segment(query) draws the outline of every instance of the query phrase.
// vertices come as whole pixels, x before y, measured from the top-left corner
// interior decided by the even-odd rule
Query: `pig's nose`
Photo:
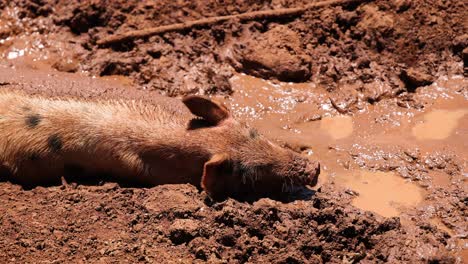
[[[316,161],[311,161],[307,164],[306,171],[306,172],[308,176],[308,183],[310,186],[314,186],[318,183],[318,179],[320,172],[320,163]]]

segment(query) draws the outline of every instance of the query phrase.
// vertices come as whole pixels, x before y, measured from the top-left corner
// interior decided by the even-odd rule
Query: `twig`
[[[329,99],[331,104],[335,109],[336,110],[341,114],[345,114],[349,111],[346,109],[345,109],[337,104],[330,96]]]
[[[112,35],[97,41],[98,46],[105,46],[116,43],[132,40],[134,39],[147,37],[173,31],[180,31],[199,26],[204,26],[221,22],[233,19],[239,19],[240,21],[244,21],[260,19],[274,18],[299,15],[309,10],[329,6],[334,6],[355,3],[367,2],[370,0],[328,0],[309,4],[303,7],[291,8],[283,8],[274,10],[258,11],[244,13],[240,14],[232,15],[211,17],[193,21],[174,24],[155,27],[139,30],[135,30],[116,35]]]

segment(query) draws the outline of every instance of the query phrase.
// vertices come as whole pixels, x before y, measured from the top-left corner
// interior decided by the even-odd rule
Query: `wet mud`
[[[362,110],[352,115],[345,115],[335,108],[330,100],[322,100],[328,96],[325,90],[315,89],[312,93],[309,88],[312,84],[275,83],[244,75],[238,75],[232,79],[233,87],[239,92],[226,99],[226,103],[236,110],[238,117],[258,128],[264,134],[299,152],[321,161],[322,166],[321,183],[321,190],[332,186],[351,196],[351,205],[387,217],[400,217],[405,225],[413,225],[419,221],[432,223],[444,230],[453,230],[443,223],[454,217],[462,221],[452,228],[464,232],[464,208],[455,216],[447,211],[453,209],[443,208],[442,204],[450,204],[453,198],[463,200],[467,190],[466,179],[466,138],[468,134],[467,98],[461,87],[468,87],[468,82],[461,76],[454,76],[450,79],[444,78],[437,80],[423,92],[414,94],[424,108],[416,109],[401,107],[397,101],[380,103],[367,106]],[[462,252],[464,239],[453,239],[452,246],[459,245]],[[442,192],[446,195],[451,192],[454,194],[442,199]],[[463,208],[463,202],[454,208]],[[438,166],[434,162],[442,162]]]
[[[193,186],[187,184],[158,186],[151,188],[133,188],[106,181],[90,185],[78,181],[29,189],[4,181],[0,185],[0,262],[11,263],[63,262],[82,263],[146,262],[189,263],[461,263],[468,261],[467,219],[468,101],[467,61],[468,38],[464,21],[467,9],[463,1],[365,1],[308,11],[297,16],[247,21],[232,20],[212,25],[101,46],[96,43],[105,37],[134,30],[216,16],[301,6],[310,1],[75,1],[0,1],[0,89],[20,90],[32,94],[90,100],[105,99],[142,100],[149,104],[165,103],[164,96],[179,97],[186,94],[205,94],[225,103],[238,119],[258,129],[260,133],[286,147],[321,162],[322,172],[317,187],[299,190],[284,199],[261,199],[247,202],[231,199],[215,203]]]

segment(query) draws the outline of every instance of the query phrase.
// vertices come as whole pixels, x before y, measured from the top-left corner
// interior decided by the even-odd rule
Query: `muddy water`
[[[353,121],[351,117],[349,116],[337,116],[333,117],[327,117],[323,118],[320,122],[320,129],[326,131],[326,132],[331,138],[336,139],[340,139],[345,138],[351,135],[353,131]]]
[[[468,140],[468,100],[461,95],[451,92],[464,80],[457,79],[452,83],[448,81],[435,83],[433,88],[443,95],[436,99],[434,104],[426,106],[423,111],[411,110],[389,105],[372,105],[362,111],[351,116],[343,116],[336,112],[328,99],[327,92],[313,84],[276,83],[245,75],[237,75],[231,79],[235,94],[224,102],[233,110],[237,118],[245,121],[258,128],[263,134],[304,152],[312,158],[320,160],[323,168],[319,185],[335,184],[356,194],[353,200],[354,206],[388,217],[396,216],[417,206],[424,200],[425,190],[418,185],[392,172],[373,172],[356,164],[349,155],[336,150],[361,149],[363,153],[372,146],[377,146],[382,149],[390,149],[395,146],[418,149],[423,153],[448,150],[467,158]],[[433,185],[451,185],[450,179],[445,173],[430,173]],[[366,158],[378,160],[379,153],[369,152]]]
[[[333,109],[325,90],[312,84],[303,84],[275,83],[244,75],[238,75],[231,79],[235,94],[225,101],[237,117],[257,127],[265,136],[280,141],[322,163],[322,171],[318,186],[334,185],[353,195],[352,205],[386,217],[400,216],[404,219],[411,219],[407,215],[424,206],[430,206],[433,201],[425,199],[432,189],[440,187],[449,188],[455,184],[458,188],[462,188],[446,173],[436,170],[427,171],[431,186],[424,188],[419,184],[403,178],[395,171],[388,172],[372,171],[353,159],[349,150],[353,149],[366,158],[384,165],[388,163],[375,148],[395,154],[396,148],[418,150],[421,155],[429,153],[445,152],[452,153],[463,159],[468,159],[468,98],[457,92],[468,86],[466,80],[459,78],[439,81],[424,91],[421,96],[430,99],[422,110],[407,109],[388,104],[379,104],[367,106],[363,111],[350,115],[341,115]],[[456,232],[436,218],[432,218],[431,224],[446,232],[453,237],[458,237]],[[455,247],[460,249],[459,256],[467,260],[465,240],[456,238]]]
[[[52,38],[47,34],[39,32],[39,28],[51,27],[53,25],[48,25],[41,22],[35,30],[29,31],[24,28],[18,15],[17,10],[6,7],[2,14],[4,16],[0,22],[0,36],[2,32],[5,37],[0,39],[0,63],[11,66],[49,71],[51,67],[66,72],[76,72],[79,67],[79,62],[77,58],[82,49],[76,46],[71,33],[65,33],[57,34]]]
[[[456,110],[435,110],[428,113],[424,115],[424,120],[414,126],[412,130],[412,134],[419,140],[440,140],[445,139],[451,135],[454,130],[458,125],[460,120],[464,115],[468,113],[468,109],[460,109]]]
[[[340,182],[351,189],[358,191],[357,196],[353,201],[353,205],[366,210],[373,211],[383,216],[388,217],[398,216],[401,210],[407,209],[422,202],[423,198],[423,194],[422,189],[391,172],[373,172],[363,170],[344,175]]]

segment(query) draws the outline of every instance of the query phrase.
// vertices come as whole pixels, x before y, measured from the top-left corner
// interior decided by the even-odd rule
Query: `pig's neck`
[[[187,129],[188,125],[182,122],[175,124],[165,124],[163,129],[152,129],[150,133],[146,133],[147,129],[142,128],[134,131],[137,133],[136,138],[144,139],[139,148],[144,151],[158,151],[176,154],[192,156],[204,157],[204,159],[208,159],[213,155],[223,150],[223,139],[220,134],[210,129],[206,129],[202,128],[198,129]]]
[[[133,138],[134,142],[130,147],[137,153],[145,167],[151,167],[152,174],[145,174],[143,181],[147,179],[149,183],[173,183],[188,182],[197,185],[200,183],[204,165],[213,155],[219,151],[219,136],[205,129],[188,130],[186,125],[182,122],[171,123],[169,122],[162,125],[156,126],[150,123],[143,124],[139,122],[134,123],[130,122],[129,132],[124,134]]]

